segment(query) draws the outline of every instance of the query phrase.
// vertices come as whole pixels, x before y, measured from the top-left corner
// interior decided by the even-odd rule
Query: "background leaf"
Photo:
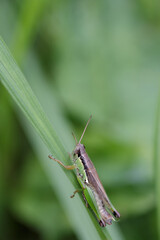
[[[113,239],[158,239],[158,231],[159,221],[156,216],[159,210],[158,191],[158,177],[159,173],[158,162],[158,127],[157,107],[160,71],[159,66],[160,57],[159,53],[160,47],[159,42],[160,38],[159,29],[160,18],[159,9],[159,3],[155,1],[150,2],[121,0],[116,4],[112,1],[51,1],[1,0],[0,17],[0,32],[22,70],[49,119],[55,131],[48,134],[58,136],[59,143],[54,150],[60,155],[59,146],[63,147],[64,162],[69,163],[67,152],[72,152],[74,145],[71,133],[73,130],[78,139],[91,112],[93,118],[83,139],[86,149],[94,164],[109,197],[121,215],[121,220],[112,227],[107,228]],[[38,134],[34,134],[34,128],[24,116],[11,99],[5,88],[1,84],[0,92],[0,239],[78,239],[83,238],[83,230],[79,231],[79,226],[72,220],[70,208],[64,204],[69,198],[76,183],[74,174],[62,172],[62,176],[58,174],[64,184],[63,174],[67,174],[72,189],[67,189],[64,195],[57,190],[57,172],[59,168],[56,163],[50,162],[46,155],[51,153],[41,141]],[[16,63],[11,76],[4,72],[8,79],[15,77],[14,72],[17,68]],[[51,139],[43,139],[52,145]],[[7,61],[8,68],[13,63]],[[47,168],[49,163],[54,169]],[[24,99],[19,104],[23,105]],[[41,134],[45,134],[46,128]]]

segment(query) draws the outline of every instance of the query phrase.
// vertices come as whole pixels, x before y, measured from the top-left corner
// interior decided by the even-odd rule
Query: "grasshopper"
[[[113,206],[110,201],[106,193],[100,180],[96,170],[85,149],[85,147],[81,142],[88,125],[91,119],[92,115],[91,115],[86,125],[79,141],[78,143],[76,138],[73,133],[76,144],[75,148],[70,156],[73,162],[73,165],[65,166],[61,161],[56,159],[50,155],[49,156],[50,159],[52,159],[57,162],[61,165],[67,170],[71,170],[75,169],[78,181],[80,183],[81,189],[77,189],[73,194],[71,197],[72,198],[74,197],[76,193],[82,191],[82,194],[88,208],[88,202],[97,219],[101,227],[105,227],[107,223],[108,225],[112,225],[112,220],[117,220],[120,218],[120,214],[118,212]]]

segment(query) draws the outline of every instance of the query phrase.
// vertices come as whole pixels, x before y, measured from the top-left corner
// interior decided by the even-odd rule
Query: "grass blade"
[[[46,115],[29,85],[21,72],[13,58],[2,39],[0,37],[0,79],[6,88],[17,104],[21,109],[34,128],[45,144],[50,152],[57,158],[62,160],[65,163],[67,163],[67,154],[55,131],[53,129]],[[62,203],[66,197],[67,202],[66,206],[68,207],[73,226],[75,227],[79,238],[84,239],[104,239],[104,236],[100,228],[93,218],[91,214],[88,214],[88,210],[87,210],[78,195],[73,205],[73,201],[67,200],[66,196],[68,197],[69,192],[68,191],[72,192],[78,184],[74,175],[66,172],[67,177],[66,178],[61,168],[55,164],[53,168],[46,160],[45,164],[49,174],[52,179],[52,184],[58,187],[58,191],[61,191],[61,199]],[[108,239],[111,239],[108,234],[106,231],[106,235],[108,235]],[[39,148],[41,148],[40,143],[39,144]],[[64,197],[62,200],[62,194]],[[76,213],[80,213],[80,216]],[[64,181],[65,183],[65,189],[64,186]]]

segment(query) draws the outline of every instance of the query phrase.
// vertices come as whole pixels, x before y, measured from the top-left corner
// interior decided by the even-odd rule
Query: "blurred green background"
[[[73,149],[67,145],[68,138],[72,139],[71,132],[74,131],[78,139],[91,113],[93,118],[83,139],[87,151],[97,169],[100,178],[112,202],[121,215],[121,221],[116,223],[121,239],[133,240],[137,239],[159,239],[160,223],[157,217],[160,203],[156,199],[156,174],[160,168],[155,171],[154,153],[156,149],[155,126],[157,111],[160,71],[160,5],[157,1],[109,0],[81,0],[57,0],[53,1],[47,0],[0,0],[0,34],[9,47],[12,53],[49,117],[54,124],[57,133],[69,152]],[[48,177],[43,165],[39,160],[42,149],[40,142],[33,141],[32,131],[28,123],[14,103],[5,88],[0,84],[0,240],[17,239],[41,239],[46,240],[55,239],[82,239],[74,229],[70,220],[57,196],[57,190],[53,191]],[[46,153],[46,165],[49,160]],[[73,193],[68,192],[68,197]]]

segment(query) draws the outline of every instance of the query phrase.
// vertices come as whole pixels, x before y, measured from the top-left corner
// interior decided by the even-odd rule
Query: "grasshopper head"
[[[78,143],[75,148],[74,153],[78,155],[78,157],[82,155],[84,152],[85,154],[85,146],[83,145],[84,144]]]

